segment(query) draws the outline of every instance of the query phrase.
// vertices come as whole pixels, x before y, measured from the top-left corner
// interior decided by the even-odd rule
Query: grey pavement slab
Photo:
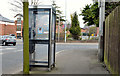
[[[56,59],[56,68],[55,68],[50,72],[47,71],[47,69],[43,69],[35,68],[29,73],[32,74],[109,74],[109,72],[103,67],[102,66],[103,64],[98,61],[97,54],[97,49],[90,49],[84,48],[86,49],[72,50],[65,50],[58,53],[57,52]]]

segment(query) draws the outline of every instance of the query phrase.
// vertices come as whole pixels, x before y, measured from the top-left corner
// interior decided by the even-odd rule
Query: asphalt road
[[[23,60],[23,45],[22,41],[18,40],[20,41],[17,41],[17,45],[15,46],[11,45],[5,46],[1,46],[0,44],[0,56],[2,56],[2,74],[14,74],[22,70]],[[60,51],[73,50],[90,49],[96,49],[98,48],[98,44],[96,43],[57,43],[56,46],[56,53],[58,54]],[[44,59],[46,57],[47,59],[47,47],[49,46],[45,45],[36,45],[36,60]]]

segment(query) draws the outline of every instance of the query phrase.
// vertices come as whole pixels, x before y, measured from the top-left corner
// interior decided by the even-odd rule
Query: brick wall
[[[59,28],[60,33],[64,33],[64,31],[61,25]],[[58,33],[58,26],[56,26],[56,33]]]
[[[97,27],[97,35],[99,35],[99,27]]]
[[[4,35],[4,24],[0,24],[0,35]]]
[[[22,37],[23,25],[23,20],[21,20],[21,35]],[[16,29],[17,31],[17,19],[15,22]],[[17,36],[17,32],[15,35]]]
[[[15,25],[7,24],[0,24],[0,35],[7,35],[12,34],[16,34],[16,26]]]
[[[5,25],[5,35],[14,34],[16,34],[16,29],[15,25]]]
[[[22,35],[23,29],[22,31],[23,27],[23,21],[21,21],[21,37]]]

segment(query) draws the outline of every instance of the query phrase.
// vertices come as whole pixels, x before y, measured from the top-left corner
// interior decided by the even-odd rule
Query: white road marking
[[[24,51],[22,50],[23,49],[19,50],[8,52],[4,52],[6,53],[1,52],[0,55],[11,53],[14,53]]]
[[[0,53],[1,56],[3,53]]]
[[[55,43],[57,44],[61,44],[72,45],[98,45],[98,43]]]
[[[7,50],[17,49],[15,48],[3,48],[1,49],[0,50],[0,51]]]
[[[15,48],[4,48],[8,50],[15,49],[17,48]]]
[[[56,56],[60,53],[66,50],[60,50],[62,51],[56,52]]]
[[[18,52],[23,51],[22,48],[21,50],[13,51],[14,52]]]

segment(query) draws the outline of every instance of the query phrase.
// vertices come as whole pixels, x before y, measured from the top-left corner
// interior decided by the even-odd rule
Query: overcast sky
[[[66,9],[67,13],[67,19],[70,23],[70,14],[72,14],[76,11],[79,15],[81,13],[81,9],[84,9],[82,8],[86,6],[84,5],[91,4],[94,2],[91,0],[66,0],[67,4],[66,2],[67,6],[67,11]],[[12,6],[7,2],[12,1],[14,0],[2,0],[0,3],[0,14],[4,15],[3,16],[8,18],[14,20],[14,18],[15,14],[11,11],[10,12],[10,8],[12,8]],[[65,0],[55,0],[57,5],[61,7],[60,9],[63,11],[63,15],[65,15]],[[52,0],[38,0],[43,3],[40,4],[45,4],[43,5],[48,4],[48,5],[52,4]],[[79,17],[80,26],[83,27],[84,26],[83,22],[82,17]]]

